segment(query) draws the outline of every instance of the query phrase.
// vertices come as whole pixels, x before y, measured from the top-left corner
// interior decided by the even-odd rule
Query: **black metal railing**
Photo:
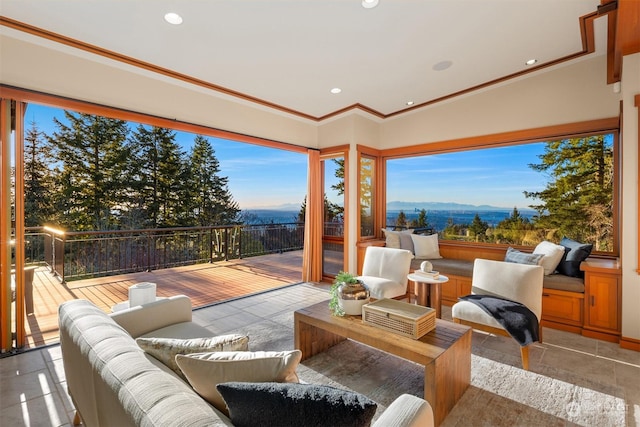
[[[303,249],[304,223],[271,223],[258,225],[238,225],[131,230],[76,232],[66,232],[49,227],[30,228],[26,230],[26,247],[28,259],[46,263],[54,274],[63,282],[70,280],[166,268],[201,263],[278,253]]]

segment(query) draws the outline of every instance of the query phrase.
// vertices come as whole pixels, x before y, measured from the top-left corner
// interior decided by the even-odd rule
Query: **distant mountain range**
[[[418,211],[424,209],[428,211],[472,211],[476,212],[487,211],[500,211],[511,212],[514,207],[500,207],[488,205],[479,205],[463,204],[452,202],[415,202],[393,201],[387,203],[387,211],[398,211],[402,210],[406,213]],[[524,212],[529,211],[534,212],[532,209],[526,208],[518,208],[518,211]]]
[[[502,207],[487,205],[480,205],[464,204],[452,202],[415,202],[393,201],[387,203],[387,210],[392,211],[397,211],[402,210],[407,213],[422,209],[434,211],[504,211],[511,212],[514,207]],[[279,205],[269,206],[249,207],[241,210],[246,211],[278,211],[299,212],[302,204],[296,203],[288,203]],[[529,211],[534,212],[531,208],[517,208],[522,212]]]

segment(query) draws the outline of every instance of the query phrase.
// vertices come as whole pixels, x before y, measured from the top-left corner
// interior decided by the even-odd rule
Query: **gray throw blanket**
[[[492,296],[474,294],[465,296],[459,298],[460,300],[472,302],[480,307],[486,312],[495,318],[505,329],[521,346],[525,346],[534,342],[539,341],[539,325],[538,320],[534,313],[524,305],[520,303],[506,299]]]

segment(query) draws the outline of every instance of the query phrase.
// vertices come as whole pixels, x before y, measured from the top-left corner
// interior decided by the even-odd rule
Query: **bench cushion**
[[[471,278],[473,270],[473,261],[446,258],[430,260],[433,266],[433,269],[444,275],[452,275]],[[572,292],[584,293],[585,288],[583,279],[578,277],[572,277],[561,274],[553,274],[544,276],[543,283],[543,288]],[[413,259],[411,265],[411,271],[420,269],[421,260]]]

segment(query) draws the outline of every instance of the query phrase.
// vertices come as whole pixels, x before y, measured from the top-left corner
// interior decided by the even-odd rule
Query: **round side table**
[[[440,275],[436,278],[430,278],[416,273],[412,273],[407,276],[407,278],[415,283],[414,292],[416,299],[416,304],[424,306],[429,306],[435,309],[437,318],[441,318],[441,284],[449,281],[448,276]]]

